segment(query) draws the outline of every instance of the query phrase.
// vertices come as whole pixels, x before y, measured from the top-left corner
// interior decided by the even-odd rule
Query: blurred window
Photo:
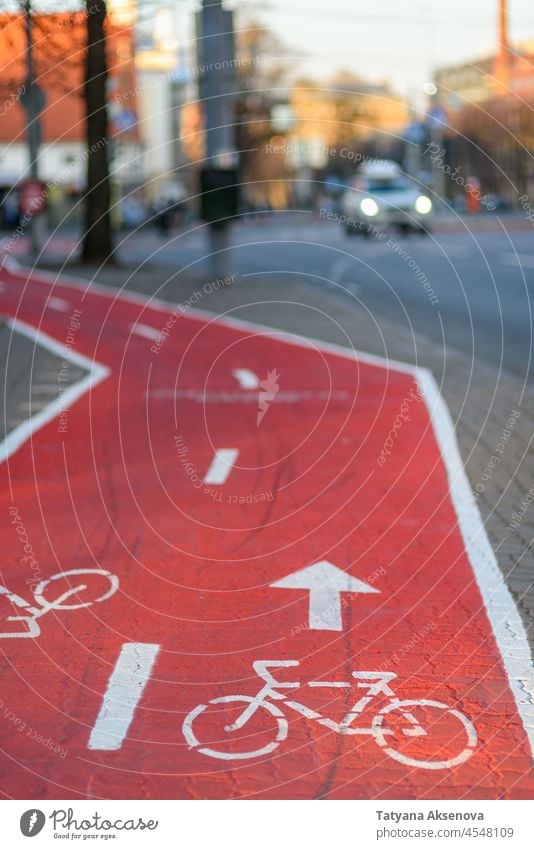
[[[390,180],[385,179],[381,180],[373,180],[368,182],[365,189],[370,192],[380,193],[397,191],[409,189],[411,187],[409,181],[400,179]]]

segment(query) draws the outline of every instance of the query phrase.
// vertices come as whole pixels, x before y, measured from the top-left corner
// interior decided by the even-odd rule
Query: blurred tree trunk
[[[85,262],[98,262],[109,261],[112,256],[112,242],[110,212],[109,146],[107,100],[106,90],[107,68],[105,22],[107,12],[105,0],[86,0],[87,45],[85,75],[86,131],[87,153],[87,186],[85,200],[85,218],[82,256]]]

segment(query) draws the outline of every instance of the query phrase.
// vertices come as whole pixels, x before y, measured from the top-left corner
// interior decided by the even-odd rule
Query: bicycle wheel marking
[[[124,644],[109,680],[100,711],[90,736],[88,744],[88,749],[107,751],[120,749],[134,716],[135,710],[140,700],[153,668],[160,647],[156,645],[136,643]]]
[[[255,697],[239,695],[214,698],[207,704],[201,704],[191,710],[184,720],[182,731],[189,747],[210,758],[226,760],[254,760],[272,752],[287,738],[289,727],[283,711],[293,711],[310,722],[314,722],[342,736],[368,735],[381,747],[384,754],[408,767],[433,770],[450,769],[466,762],[474,752],[477,744],[477,734],[471,721],[462,713],[446,704],[431,700],[400,700],[388,684],[397,677],[395,673],[353,671],[354,687],[356,691],[356,703],[339,723],[297,701],[287,698],[287,692],[301,687],[300,681],[289,683],[277,680],[270,669],[283,669],[289,666],[299,666],[299,661],[280,661],[255,661],[253,665],[255,671],[264,683]],[[247,739],[247,723],[259,712],[265,710],[277,718],[278,730],[274,740],[258,749],[230,752],[203,745],[195,733],[193,725],[211,706],[232,704],[244,702],[247,706],[232,724],[223,726],[218,744],[224,743],[224,734],[231,735],[242,730],[243,740],[237,741],[243,744]],[[383,720],[391,712],[399,712],[404,720],[403,735],[409,739],[433,736],[432,724],[427,727],[421,725],[410,709],[418,707],[436,708],[460,722],[462,732],[458,741],[456,733],[453,741],[459,750],[446,759],[432,759],[432,750],[425,757],[412,758],[394,748],[388,741],[393,732],[384,727]],[[370,711],[375,698],[385,695],[389,697],[389,704],[381,709],[368,726],[359,722]],[[350,687],[345,681],[313,682],[307,684],[313,689],[319,684],[336,689]],[[361,688],[368,694],[359,698]]]
[[[11,615],[6,617],[6,622],[20,622],[22,630],[18,630],[11,632],[0,625],[0,639],[36,638],[42,633],[38,620],[52,611],[77,610],[90,607],[94,604],[102,602],[108,599],[117,591],[119,584],[118,578],[106,569],[75,569],[55,574],[45,579],[41,580],[33,590],[35,605],[31,604],[21,597],[0,584],[0,594],[8,598],[13,606],[24,610],[26,615]],[[96,598],[85,601],[78,601],[74,604],[65,603],[70,598],[85,592],[88,588],[86,583],[77,583],[81,575],[91,579],[95,576],[104,577],[109,583],[109,588]],[[75,585],[51,600],[47,599],[44,594],[49,585],[56,581],[66,580],[72,577],[77,578]]]

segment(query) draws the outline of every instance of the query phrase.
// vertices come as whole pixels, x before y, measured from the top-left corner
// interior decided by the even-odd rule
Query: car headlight
[[[415,209],[417,213],[422,214],[428,214],[432,209],[432,202],[430,198],[421,194],[416,200],[415,205]]]
[[[377,215],[379,211],[379,208],[376,202],[371,198],[364,198],[360,204],[360,208],[363,214],[369,217],[372,217]]]

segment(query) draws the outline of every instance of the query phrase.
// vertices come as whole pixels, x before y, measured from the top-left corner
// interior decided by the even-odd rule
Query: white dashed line
[[[96,722],[89,737],[88,748],[95,750],[119,750],[126,736],[137,706],[150,676],[159,648],[158,644],[128,643],[122,646],[121,652],[111,675]]]
[[[157,340],[161,335],[159,331],[152,327],[141,323],[138,323],[131,325],[130,330],[138,335],[151,340]]]
[[[237,449],[229,448],[217,449],[213,460],[203,481],[205,484],[218,485],[225,483],[237,459],[239,452]]]
[[[250,370],[246,369],[233,369],[232,374],[238,382],[241,388],[246,389],[254,389],[259,387],[260,380],[256,374]]]
[[[71,309],[71,305],[66,301],[60,298],[51,295],[48,299],[46,306],[52,309],[63,312],[67,312]]]

